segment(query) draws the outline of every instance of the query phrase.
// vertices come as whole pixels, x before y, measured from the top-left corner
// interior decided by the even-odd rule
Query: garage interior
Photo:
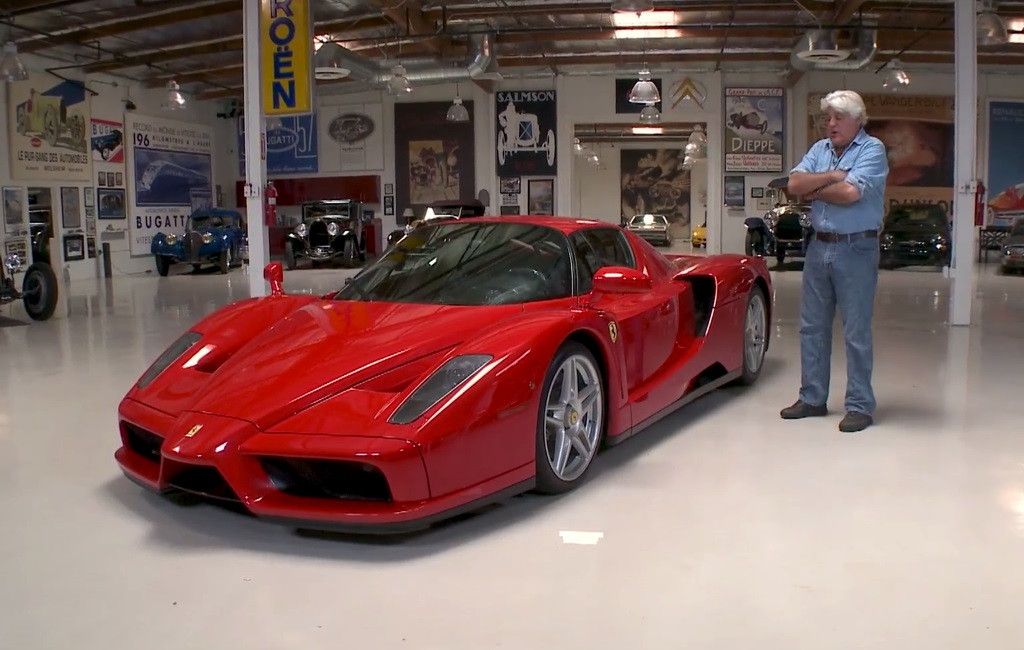
[[[770,265],[774,288],[770,349],[757,385],[712,392],[619,446],[602,451],[583,486],[557,497],[527,493],[412,535],[378,537],[295,530],[213,504],[150,494],[125,478],[115,462],[118,401],[155,358],[196,321],[224,305],[248,298],[261,269],[244,263],[224,273],[178,265],[160,278],[144,237],[160,228],[135,223],[133,196],[140,182],[129,163],[92,150],[82,178],[28,177],[0,154],[0,181],[24,197],[24,231],[4,225],[4,246],[44,230],[60,290],[53,319],[33,322],[18,301],[0,308],[0,519],[8,523],[0,544],[0,648],[214,647],[313,648],[358,644],[379,648],[565,647],[1016,648],[1024,635],[1019,608],[1024,593],[1024,447],[1016,370],[1024,365],[1024,278],[1003,268],[1005,231],[1014,211],[998,209],[992,105],[1024,103],[1024,1],[975,2],[977,126],[963,159],[988,190],[965,238],[951,230],[955,263],[881,269],[874,316],[876,424],[860,434],[839,434],[846,365],[836,322],[830,417],[792,422],[778,419],[799,388],[800,255]],[[491,214],[533,211],[537,192],[549,187],[553,214],[620,223],[626,216],[625,166],[646,151],[673,151],[680,161],[670,254],[746,254],[746,222],[773,207],[768,183],[787,174],[812,143],[817,97],[841,87],[872,97],[873,118],[939,124],[951,141],[934,162],[940,181],[907,180],[893,200],[913,202],[914,190],[954,212],[954,168],[956,2],[920,0],[594,2],[589,0],[314,0],[312,5],[319,156],[316,170],[269,173],[280,188],[327,187],[336,199],[359,197],[376,218],[366,237],[369,258],[384,252],[387,235],[423,214],[409,175],[410,142],[426,139],[401,117],[417,105],[468,106],[470,121],[449,126],[473,153],[461,162],[463,199],[482,199]],[[131,124],[150,117],[194,126],[210,136],[209,201],[245,215],[242,0],[9,0],[0,2],[0,35],[34,79],[82,87],[93,123],[121,124],[127,154]],[[509,192],[496,155],[502,92],[554,92],[557,113],[551,171],[521,174]],[[782,88],[781,166],[748,172],[728,168],[729,89]],[[358,269],[301,268],[285,272],[285,291],[321,295],[340,288]],[[619,112],[615,99],[647,73],[661,87],[657,118],[641,119],[637,105]],[[355,144],[329,137],[330,124],[353,111],[373,116],[373,133]],[[291,230],[301,215],[301,204],[282,201],[267,235],[270,260],[284,259],[274,236]],[[18,132],[15,86],[3,84],[4,151],[11,151]],[[124,212],[88,221],[90,199],[122,195]],[[81,197],[84,221],[67,222],[67,187]],[[693,230],[706,224],[707,246],[692,247]],[[705,136],[683,164],[695,131]],[[739,202],[728,190],[739,178]]]

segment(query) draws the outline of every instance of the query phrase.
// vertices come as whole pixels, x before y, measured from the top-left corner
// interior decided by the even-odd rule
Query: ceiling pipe
[[[496,60],[493,50],[493,36],[489,33],[470,36],[470,57],[465,66],[454,68],[439,60],[435,60],[432,65],[426,60],[419,58],[415,61],[416,67],[407,68],[406,76],[413,85],[424,85],[475,79],[496,74]],[[315,55],[315,66],[319,68],[343,68],[349,70],[352,79],[376,87],[384,86],[392,78],[391,69],[393,62],[377,62],[355,53],[334,42],[329,42],[322,45]]]

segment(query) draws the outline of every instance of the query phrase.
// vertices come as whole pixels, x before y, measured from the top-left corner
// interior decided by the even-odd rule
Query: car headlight
[[[329,236],[333,237],[337,235],[340,229],[338,224],[335,222],[330,222],[327,227],[327,231]]]
[[[204,233],[201,238],[203,243],[203,244],[207,244],[212,243],[214,238],[212,234],[210,233]]]
[[[4,259],[3,265],[7,272],[7,273],[12,275],[16,270],[20,268],[22,263],[20,258],[17,254],[12,252],[7,255]]]
[[[807,228],[811,227],[811,221],[809,215],[803,214],[799,214],[799,223],[802,228]]]
[[[177,235],[173,234],[169,234],[165,236],[165,243],[168,245],[172,245],[176,244],[177,240]]]
[[[766,226],[770,229],[774,229],[777,223],[778,219],[776,215],[770,213],[765,215],[764,220]]]
[[[199,332],[188,331],[165,350],[142,376],[136,384],[137,388],[144,388],[149,384],[167,368],[172,363],[194,345],[203,337]]]
[[[1002,251],[1002,252],[1004,256],[1008,256],[1011,254],[1011,250],[1009,246],[1003,246]]]
[[[397,424],[407,424],[412,422],[433,406],[459,385],[479,370],[494,357],[487,355],[463,355],[452,359],[439,368],[409,396],[390,418],[390,422]]]
[[[304,223],[300,223],[295,227],[294,231],[300,238],[305,238],[308,232],[308,226]]]

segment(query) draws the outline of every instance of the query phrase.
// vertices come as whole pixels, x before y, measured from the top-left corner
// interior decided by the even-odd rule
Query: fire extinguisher
[[[984,183],[978,180],[975,195],[975,226],[984,226],[985,210],[985,195],[986,189]]]
[[[272,181],[269,181],[266,186],[265,221],[265,225],[269,227],[276,226],[277,214],[276,215],[278,193]]]

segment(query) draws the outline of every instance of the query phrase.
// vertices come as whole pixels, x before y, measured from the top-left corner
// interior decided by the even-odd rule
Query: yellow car
[[[702,248],[706,246],[707,238],[707,227],[705,223],[694,229],[691,235],[691,244],[693,248],[701,247]]]

